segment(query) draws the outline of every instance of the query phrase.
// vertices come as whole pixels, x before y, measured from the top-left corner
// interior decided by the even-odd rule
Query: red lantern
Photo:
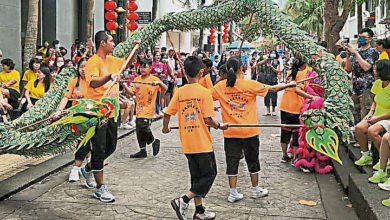
[[[224,28],[227,29],[228,29],[229,25],[228,24],[224,24]]]
[[[115,31],[118,27],[118,23],[114,21],[111,21],[107,23],[106,26],[107,30],[111,31]]]
[[[214,44],[215,43],[215,39],[214,38],[210,38],[209,42],[211,43],[209,44]]]
[[[104,6],[105,10],[110,11],[112,11],[116,9],[117,5],[115,1],[108,1],[106,2],[105,2]]]
[[[223,38],[229,38],[229,34],[225,34],[224,33]]]
[[[129,21],[134,21],[138,20],[139,16],[136,12],[131,12],[127,14],[126,17]]]
[[[134,2],[131,2],[127,4],[126,5],[127,10],[132,11],[136,11],[138,9],[138,5]]]
[[[229,41],[229,39],[227,38],[223,38],[223,42],[226,43],[230,42]]]
[[[215,31],[214,28],[210,29],[210,33],[212,36],[215,32]]]
[[[228,29],[224,29],[224,33],[226,34],[230,32],[229,31]]]
[[[138,24],[134,21],[131,21],[131,22],[127,24],[127,28],[131,31],[133,31],[137,29],[138,28]]]
[[[133,3],[137,1],[135,0],[129,0],[129,2]]]
[[[110,20],[116,20],[118,16],[116,12],[112,11],[109,11],[105,13],[105,16],[106,20],[112,21]]]

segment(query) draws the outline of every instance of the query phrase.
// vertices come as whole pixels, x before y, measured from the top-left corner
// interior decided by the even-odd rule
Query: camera
[[[348,53],[347,51],[343,51],[340,53],[340,57],[343,59],[345,59],[347,57]]]
[[[81,53],[85,53],[86,52],[86,48],[81,48],[80,51]]]
[[[344,38],[343,41],[345,43],[350,43],[350,38]]]

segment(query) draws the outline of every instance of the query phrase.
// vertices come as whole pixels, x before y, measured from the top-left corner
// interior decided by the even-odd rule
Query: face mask
[[[364,46],[367,44],[367,39],[365,38],[358,38],[358,45],[359,47]]]
[[[276,54],[270,54],[270,58],[276,58]]]

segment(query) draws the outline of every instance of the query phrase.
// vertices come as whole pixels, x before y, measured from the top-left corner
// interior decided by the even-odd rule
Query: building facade
[[[379,23],[387,16],[386,12],[387,8],[386,0],[369,0],[362,5],[362,13],[363,27],[368,27],[372,29],[375,34],[375,38],[380,39],[390,37],[390,33],[384,24]],[[349,17],[346,22],[344,27],[339,36],[343,38],[350,38],[352,42],[356,42],[358,33],[358,26],[357,5],[355,5],[355,9],[351,12]]]
[[[61,45],[68,50],[67,58],[71,58],[70,49],[76,39],[84,39],[86,32],[80,24],[85,20],[87,15],[86,10],[86,6],[87,0],[39,0],[38,32],[37,46],[43,45],[44,40],[51,42],[55,40],[59,40]],[[15,62],[17,70],[21,71],[22,67],[22,53],[27,24],[28,14],[28,0],[0,0],[0,20],[3,21],[0,25],[0,48],[3,53],[3,58],[11,58]],[[94,33],[100,30],[104,30],[104,0],[96,0],[93,30]]]

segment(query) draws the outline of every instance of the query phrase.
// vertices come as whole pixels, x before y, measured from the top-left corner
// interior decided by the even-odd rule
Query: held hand
[[[371,119],[373,115],[373,114],[370,110],[369,114],[368,114],[363,118],[367,121],[371,120]]]
[[[112,73],[111,76],[112,81],[116,81],[115,82],[119,81],[120,77],[120,75],[118,74]]]
[[[379,121],[380,121],[379,117],[374,116],[373,118],[372,116],[368,122],[371,124],[374,124],[378,122]]]
[[[52,115],[53,120],[54,119],[56,119],[60,118],[60,117],[62,113],[62,111],[58,110]]]
[[[287,85],[287,87],[296,87],[297,85],[296,81],[293,81],[291,82],[285,85]]]
[[[214,107],[214,111],[217,112],[219,112],[219,107]]]
[[[220,124],[220,125],[219,129],[223,130],[227,130],[228,128],[228,123],[224,123]]]
[[[348,52],[351,54],[356,54],[357,52],[357,50],[350,45],[348,43]]]
[[[152,84],[154,86],[161,85],[162,82],[160,81],[153,81]]]
[[[28,111],[31,107],[33,107],[32,103],[28,103],[27,106]]]
[[[134,41],[134,45],[139,44],[142,42],[140,41],[142,40],[138,39]]]
[[[322,97],[316,96],[312,96],[311,99],[313,101],[315,101],[321,98]]]
[[[162,129],[162,133],[166,134],[170,132],[171,131],[170,127],[165,127]]]

